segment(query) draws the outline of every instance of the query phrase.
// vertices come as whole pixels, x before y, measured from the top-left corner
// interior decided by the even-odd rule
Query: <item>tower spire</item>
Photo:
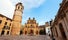
[[[22,2],[21,4],[20,2],[16,4],[14,13],[13,20],[12,33],[12,35],[19,35],[21,26],[22,19],[22,15],[24,7],[22,4]]]

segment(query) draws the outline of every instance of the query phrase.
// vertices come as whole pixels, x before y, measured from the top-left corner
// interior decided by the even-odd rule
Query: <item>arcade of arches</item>
[[[60,8],[57,15],[56,16],[53,24],[51,28],[52,33],[52,37],[53,37],[57,40],[68,40],[68,0],[63,0],[62,5],[61,3]]]

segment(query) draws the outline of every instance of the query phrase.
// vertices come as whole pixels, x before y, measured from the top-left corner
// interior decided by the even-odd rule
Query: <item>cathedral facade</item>
[[[27,24],[26,22],[25,25],[23,29],[23,35],[39,35],[39,29],[38,22],[37,24],[35,18],[31,19],[30,18],[27,20]]]
[[[38,25],[37,20],[36,22],[35,18],[31,19],[30,17],[27,21],[27,23],[25,23],[25,24],[22,28],[20,32],[20,34],[25,35],[45,35],[46,34],[46,30],[44,29],[46,29],[45,25]]]

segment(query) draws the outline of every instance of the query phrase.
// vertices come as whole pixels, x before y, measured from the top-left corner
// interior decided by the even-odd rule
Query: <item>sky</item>
[[[12,19],[13,17],[15,7],[15,3],[16,4],[19,2],[23,3],[24,8],[22,18],[22,24],[25,24],[30,16],[31,20],[33,17],[38,21],[36,22],[40,24],[38,25],[44,25],[45,23],[46,22],[52,20],[50,19],[54,19],[57,13],[60,6],[60,3],[62,3],[62,0],[0,0],[0,14],[4,15]]]

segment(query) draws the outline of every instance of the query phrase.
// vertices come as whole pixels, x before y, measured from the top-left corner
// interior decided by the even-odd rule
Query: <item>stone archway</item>
[[[30,35],[33,35],[34,33],[34,31],[32,30],[30,30]]]
[[[38,35],[38,31],[36,31],[36,35]]]
[[[66,35],[62,24],[60,22],[59,27],[60,31],[62,36],[64,40],[66,40]]]
[[[24,34],[23,33],[22,29],[20,32],[20,35]]]
[[[25,31],[25,36],[27,33],[27,31]]]

